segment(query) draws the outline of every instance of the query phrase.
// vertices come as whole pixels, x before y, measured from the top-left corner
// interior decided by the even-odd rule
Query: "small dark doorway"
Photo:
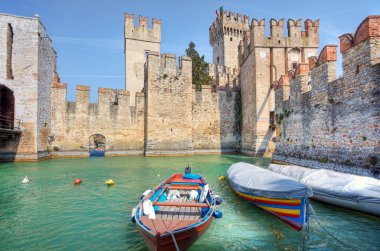
[[[15,100],[14,96],[13,91],[4,85],[0,84],[0,129],[6,129],[13,130],[14,128],[14,110]]]
[[[106,139],[104,135],[98,134],[93,134],[95,135],[91,135],[89,139],[89,147],[90,157],[105,157],[106,141]]]

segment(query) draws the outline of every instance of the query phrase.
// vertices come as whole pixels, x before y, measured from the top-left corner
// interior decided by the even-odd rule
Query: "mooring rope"
[[[180,250],[177,243],[174,235],[173,232],[169,231],[168,231],[171,235],[174,243],[177,251],[181,251]]]
[[[321,223],[319,220],[319,219],[316,214],[310,202],[309,204],[309,208],[312,213],[314,216],[317,222],[326,233],[334,239],[345,246],[353,250],[359,251],[360,250],[356,248],[351,246],[344,242],[340,240],[334,236],[329,232],[327,230]]]

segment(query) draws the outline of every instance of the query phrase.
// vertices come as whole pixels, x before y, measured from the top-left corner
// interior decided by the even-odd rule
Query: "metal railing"
[[[19,119],[17,119],[12,116],[8,116],[0,115],[0,129],[14,131],[19,131],[20,129],[21,120]]]

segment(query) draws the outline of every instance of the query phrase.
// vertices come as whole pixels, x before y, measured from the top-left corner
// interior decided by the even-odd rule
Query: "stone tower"
[[[56,67],[56,53],[52,46],[52,42],[38,17],[26,17],[4,14],[0,14],[0,111],[0,161],[31,161],[41,159],[49,156],[49,145],[51,126],[51,85]],[[8,121],[5,125],[4,121]]]
[[[302,30],[302,23],[300,19],[296,21],[289,19],[287,22],[287,36],[284,36],[284,19],[277,21],[273,19],[270,20],[270,37],[265,36],[265,19],[260,21],[253,19],[249,31],[246,31],[243,41],[240,41],[239,50],[240,73],[242,104],[242,142],[241,149],[243,153],[255,155],[270,155],[274,149],[274,130],[275,116],[274,109],[275,104],[273,88],[273,83],[290,70],[296,71],[298,64],[308,62],[308,57],[317,56],[319,44],[319,19],[314,22],[308,19],[304,22],[304,30]]]
[[[209,41],[213,49],[213,63],[215,66],[220,65],[226,66],[232,68],[239,68],[238,53],[238,49],[239,43],[243,38],[244,32],[249,30],[249,17],[244,15],[244,17],[240,14],[235,15],[233,12],[229,12],[227,16],[227,11],[223,11],[212,24],[209,29]]]
[[[139,16],[138,24],[137,28],[134,23],[134,16],[127,13],[125,13],[124,27],[125,47],[125,74],[126,88],[130,93],[130,105],[135,106],[135,92],[141,92],[144,86],[144,66],[148,52],[152,51],[160,53],[161,39],[161,20],[152,19],[152,27],[148,28],[148,18],[146,17]]]

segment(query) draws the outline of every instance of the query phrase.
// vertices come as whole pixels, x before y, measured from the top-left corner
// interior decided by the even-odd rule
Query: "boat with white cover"
[[[359,211],[380,217],[380,180],[373,178],[348,174],[335,172],[335,171],[323,169],[314,169],[291,165],[284,165],[270,164],[268,169],[279,174],[285,175],[298,181],[303,184],[312,188],[313,192],[312,198],[327,203]]]
[[[242,198],[248,202],[279,218],[290,226],[298,231],[300,231],[304,225],[306,225],[308,221],[308,199],[312,194],[311,189],[304,185],[290,178],[247,163],[240,162],[231,165],[227,172],[229,181],[233,190]]]

